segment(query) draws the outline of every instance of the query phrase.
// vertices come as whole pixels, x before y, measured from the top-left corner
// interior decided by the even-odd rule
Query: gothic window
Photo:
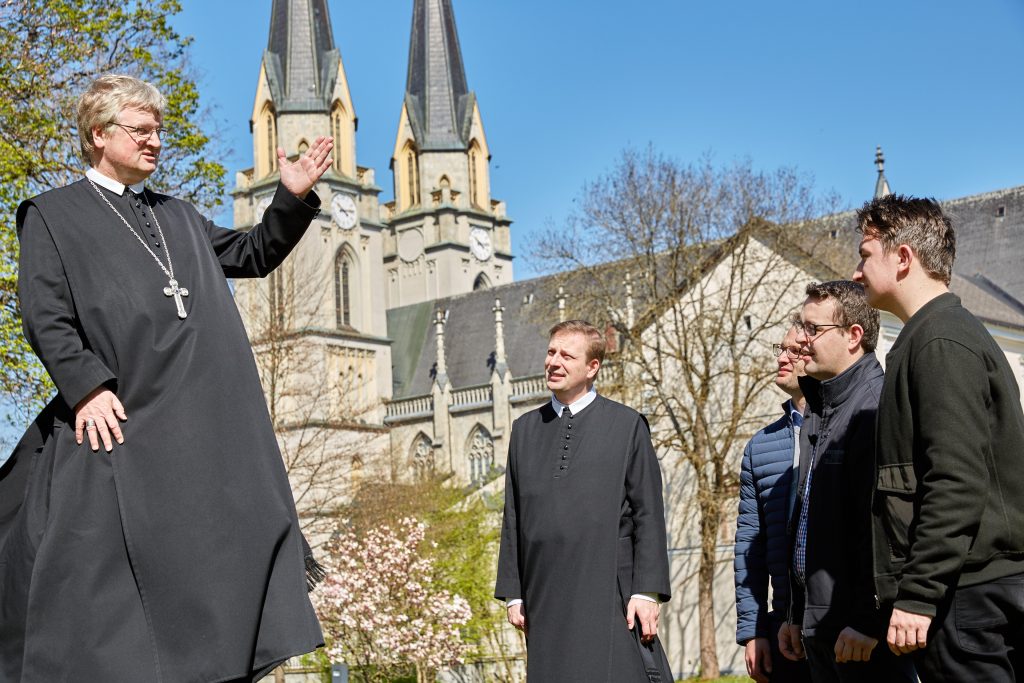
[[[419,180],[418,160],[415,148],[410,144],[406,146],[406,161],[405,165],[406,175],[406,189],[408,193],[408,206],[412,207],[419,204],[420,187]]]
[[[351,326],[350,265],[344,254],[339,253],[335,265],[335,289],[336,311],[336,324],[338,328]]]
[[[347,143],[347,136],[344,129],[345,122],[345,111],[340,102],[336,102],[332,110],[331,117],[331,132],[334,139],[334,147],[332,151],[334,169],[339,173],[344,173],[343,163],[344,161],[343,156]]]
[[[477,163],[478,165],[479,149],[474,141],[470,149],[469,160],[469,180],[471,205],[480,207],[478,181],[479,183]]]
[[[298,154],[304,154],[308,150],[309,146],[308,142],[305,140],[301,140],[298,145]]]
[[[268,106],[264,110],[264,130],[266,162],[266,174],[268,175],[276,170],[277,162],[277,155],[276,151],[277,147],[276,124],[274,112],[272,108]]]
[[[417,437],[413,443],[411,456],[413,473],[415,480],[420,481],[424,481],[433,477],[434,471],[434,463],[433,448],[430,438],[421,432]]]
[[[268,278],[269,296],[269,319],[271,329],[280,330],[284,328],[285,322],[285,314],[286,300],[284,288],[284,273],[279,269],[271,272]]]
[[[471,484],[475,486],[483,486],[488,480],[494,465],[494,446],[492,437],[483,426],[477,425],[471,434],[468,446],[469,460],[469,472]]]
[[[487,289],[491,287],[491,284],[489,279],[485,273],[481,272],[475,279],[473,285],[473,289],[474,291],[483,289]]]

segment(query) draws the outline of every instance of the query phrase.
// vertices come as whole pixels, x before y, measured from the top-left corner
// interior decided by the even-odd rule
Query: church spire
[[[340,57],[334,43],[326,0],[273,0],[270,30],[265,60],[268,78],[278,113],[293,111],[323,112],[327,109],[337,76]]]
[[[468,89],[451,0],[414,0],[406,94],[406,103],[409,116],[420,151],[435,149],[464,149],[468,148],[473,112],[473,95]]]
[[[875,162],[878,173],[874,195],[875,200],[892,194],[887,180],[884,173],[884,157],[881,146],[876,146]]]

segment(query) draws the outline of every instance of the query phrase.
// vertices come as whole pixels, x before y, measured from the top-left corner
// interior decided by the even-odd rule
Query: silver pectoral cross
[[[187,289],[179,286],[178,282],[173,278],[169,280],[169,286],[164,288],[164,294],[168,297],[173,297],[175,302],[179,319],[184,319],[188,316],[183,303],[183,297],[187,297],[189,293]]]

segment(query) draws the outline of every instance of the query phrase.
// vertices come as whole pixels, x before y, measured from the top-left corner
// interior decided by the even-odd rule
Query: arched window
[[[475,145],[470,149],[469,162],[469,179],[471,204],[479,207],[477,163],[477,159],[479,151]]]
[[[414,441],[411,450],[411,459],[414,478],[418,481],[424,481],[433,477],[434,471],[434,450],[431,441],[427,435],[421,432]]]
[[[418,160],[415,148],[411,145],[406,146],[406,181],[408,196],[408,206],[413,207],[419,205],[420,188],[419,179]]]
[[[488,431],[481,425],[477,425],[470,436],[467,450],[469,454],[469,469],[470,481],[473,486],[483,486],[490,478],[494,463],[494,448],[493,439]]]
[[[491,287],[490,281],[486,273],[481,272],[477,276],[474,281],[473,286],[474,291],[483,289],[487,289]]]
[[[346,129],[347,119],[345,110],[340,102],[335,102],[331,114],[331,133],[334,139],[334,146],[332,151],[333,159],[333,164],[335,171],[341,174],[345,174],[344,164],[345,160],[343,155],[347,148],[348,141],[348,137]]]
[[[352,323],[352,282],[355,274],[354,263],[348,250],[343,248],[336,254],[334,273],[336,328],[350,327]]]
[[[304,154],[308,150],[309,146],[308,142],[304,139],[299,142],[297,150],[299,154]]]
[[[268,105],[264,110],[264,130],[266,162],[266,175],[273,173],[277,167],[277,142],[276,119],[273,109]]]
[[[269,316],[270,328],[273,330],[280,330],[284,328],[285,324],[285,313],[287,305],[284,288],[284,274],[283,269],[277,269],[272,271],[267,279],[267,283],[269,290]]]

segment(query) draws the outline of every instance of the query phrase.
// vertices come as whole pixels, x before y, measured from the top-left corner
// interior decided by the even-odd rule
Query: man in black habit
[[[320,138],[293,164],[279,148],[280,185],[260,224],[246,233],[216,227],[186,203],[143,186],[156,167],[161,149],[163,97],[151,84],[116,74],[96,80],[79,101],[78,128],[82,151],[91,168],[81,180],[23,202],[17,214],[20,254],[19,291],[26,335],[58,388],[58,395],[28,431],[0,477],[0,682],[51,683],[55,681],[196,683],[256,680],[288,657],[313,650],[324,641],[307,593],[302,538],[293,501],[245,331],[224,277],[263,277],[278,266],[299,240],[318,210],[319,198],[310,190],[331,163],[332,138]]]
[[[527,635],[527,675],[529,683],[643,683],[674,680],[657,635],[659,603],[670,599],[670,590],[661,473],[646,420],[634,410],[598,395],[592,386],[604,357],[605,341],[602,332],[584,321],[564,321],[551,329],[544,369],[552,401],[518,418],[512,426],[506,475],[505,506],[495,596],[507,602],[508,620]]]

